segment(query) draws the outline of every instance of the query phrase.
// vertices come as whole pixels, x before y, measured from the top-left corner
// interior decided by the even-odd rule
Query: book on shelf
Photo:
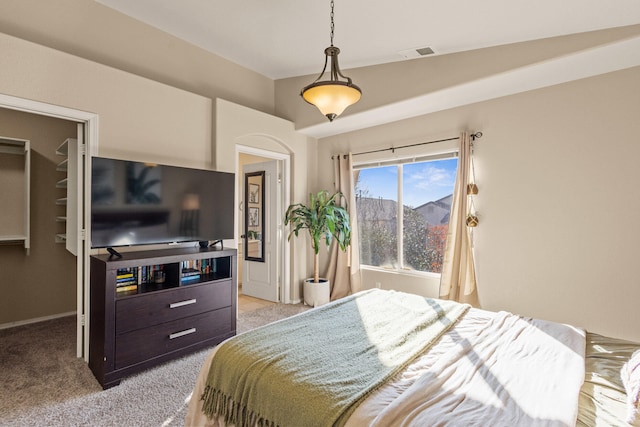
[[[137,290],[138,286],[137,284],[132,284],[134,285],[120,286],[116,288],[116,292],[125,292],[130,291]]]
[[[138,284],[154,283],[154,275],[156,271],[164,271],[164,265],[148,265],[139,267],[138,276]]]
[[[187,268],[182,270],[182,275],[183,277],[192,276],[199,276],[201,273],[201,271],[197,269],[193,268]]]
[[[137,285],[138,281],[136,274],[138,270],[135,266],[130,268],[121,268],[117,270],[116,275],[116,286],[120,292],[123,288],[132,285]]]
[[[132,285],[136,285],[137,287],[137,280],[129,279],[125,280],[127,281],[119,281],[116,283],[116,287],[119,288]]]

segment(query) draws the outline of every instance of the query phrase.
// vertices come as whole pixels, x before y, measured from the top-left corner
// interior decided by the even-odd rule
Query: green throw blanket
[[[221,345],[213,357],[203,397],[203,410],[208,417],[223,416],[226,423],[241,427],[266,426],[271,427],[342,426],[360,402],[432,344],[466,312],[468,306],[449,301],[430,299],[403,293],[376,289],[358,293],[288,319],[273,323],[238,336]]]

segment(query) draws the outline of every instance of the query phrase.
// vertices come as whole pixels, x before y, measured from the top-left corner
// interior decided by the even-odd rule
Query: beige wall
[[[212,100],[178,89],[0,33],[0,67],[3,71],[0,81],[0,93],[95,113],[99,115],[99,150],[94,155],[169,163],[181,166],[210,167],[212,163]]]
[[[190,44],[168,34],[91,0],[1,0],[0,5],[0,32],[96,62],[213,99],[219,97],[269,113],[273,113],[274,84],[272,80]]]
[[[62,224],[56,222],[56,216],[63,215],[56,203],[57,198],[63,197],[63,190],[55,188],[56,182],[62,178],[55,166],[63,159],[55,154],[56,149],[65,139],[76,135],[76,123],[5,109],[0,109],[0,136],[31,140],[31,247],[28,257],[22,245],[0,245],[0,291],[3,295],[0,299],[0,325],[31,319],[72,312],[76,310],[76,278],[75,257],[65,249],[65,245],[55,243],[55,234],[63,232]],[[4,207],[0,207],[0,219],[6,213]],[[11,191],[11,188],[3,188],[2,192]]]
[[[353,151],[457,135],[461,130],[482,131],[485,135],[476,143],[475,168],[480,192],[475,201],[481,223],[475,230],[475,246],[481,306],[490,310],[508,310],[519,314],[575,324],[596,332],[640,341],[635,318],[640,294],[634,262],[640,231],[635,218],[640,205],[638,194],[640,144],[636,142],[640,129],[637,113],[640,109],[640,71],[639,67],[468,106],[374,128],[320,140],[318,144],[319,168],[329,167],[330,154],[347,150]],[[319,175],[318,188],[331,188],[331,177]],[[404,279],[382,277],[382,287],[391,287]],[[432,285],[425,281],[424,293],[432,292]]]

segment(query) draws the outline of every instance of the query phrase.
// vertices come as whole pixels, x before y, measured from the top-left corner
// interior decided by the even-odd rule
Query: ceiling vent
[[[424,47],[420,48],[415,48],[402,51],[398,52],[403,58],[408,59],[419,58],[425,56],[430,55],[435,53],[432,48],[428,47]]]

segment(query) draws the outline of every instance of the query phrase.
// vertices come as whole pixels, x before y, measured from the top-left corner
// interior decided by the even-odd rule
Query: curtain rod
[[[353,156],[368,154],[380,152],[387,151],[395,152],[396,149],[400,149],[413,147],[435,143],[451,141],[459,139],[459,135],[458,137],[454,137],[443,139],[429,141],[412,144],[397,147],[393,147],[363,152],[356,153],[352,153],[352,157]],[[475,132],[470,135],[470,138],[474,141],[482,137],[482,132]],[[333,160],[334,156],[331,157]]]

